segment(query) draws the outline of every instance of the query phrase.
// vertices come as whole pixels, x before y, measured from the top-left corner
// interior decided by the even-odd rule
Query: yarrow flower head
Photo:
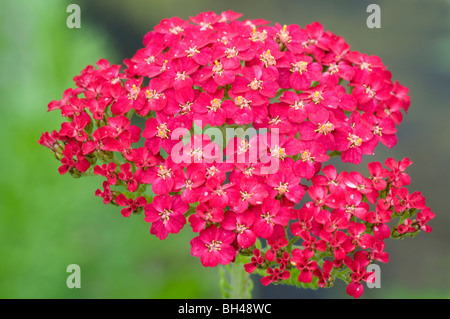
[[[75,176],[95,175],[103,177],[102,188],[95,192],[105,203],[119,206],[124,217],[144,213],[146,222],[150,223],[150,233],[162,240],[180,232],[188,223],[195,234],[190,242],[191,252],[205,268],[241,262],[246,272],[259,274],[263,285],[282,282],[301,287],[331,287],[337,277],[347,283],[347,293],[357,298],[364,292],[363,282],[373,281],[373,273],[367,269],[370,264],[390,260],[385,248],[385,239],[411,237],[422,231],[431,232],[430,221],[436,216],[426,204],[421,192],[409,192],[410,177],[405,171],[412,163],[409,158],[369,163],[366,176],[360,172],[340,172],[327,161],[337,155],[344,162],[359,165],[365,155],[372,155],[379,143],[391,148],[397,143],[396,132],[410,106],[407,88],[391,80],[391,74],[379,57],[353,51],[343,38],[328,31],[318,22],[306,26],[271,24],[265,20],[238,20],[242,14],[227,11],[220,14],[205,12],[185,20],[177,17],[164,20],[144,36],[143,47],[121,65],[114,65],[103,59],[87,67],[74,77],[75,89],[66,89],[61,99],[48,103],[48,111],[60,111],[64,120],[59,130],[43,133],[38,142],[49,149],[60,163],[59,173]]]

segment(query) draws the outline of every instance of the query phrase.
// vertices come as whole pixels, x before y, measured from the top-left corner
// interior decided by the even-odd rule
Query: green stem
[[[327,154],[331,159],[331,157],[340,156],[341,154],[341,152],[337,151],[333,151],[328,154]]]
[[[301,237],[295,236],[289,241],[289,242],[287,246],[287,250],[288,252],[292,252],[292,245],[297,241],[300,239],[301,239]]]
[[[232,289],[231,298],[238,299],[251,299],[251,292],[250,288],[251,284],[250,274],[246,272],[242,264],[233,263],[232,268]]]
[[[250,274],[245,271],[243,264],[238,262],[231,263],[232,264],[222,268],[220,274],[221,272],[221,282],[220,286],[222,294],[222,298],[227,299],[229,298],[234,299],[251,299],[251,292],[253,287],[253,283],[250,277]]]

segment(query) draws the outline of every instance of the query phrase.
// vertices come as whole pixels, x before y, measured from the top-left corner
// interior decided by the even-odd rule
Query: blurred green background
[[[393,79],[410,88],[411,108],[398,132],[398,145],[391,151],[379,145],[374,156],[364,158],[364,163],[375,160],[383,161],[388,157],[399,159],[408,156],[415,164],[408,169],[413,181],[409,191],[422,191],[437,218],[431,223],[434,232],[401,241],[388,240],[386,250],[391,255],[389,264],[381,264],[381,288],[366,289],[363,298],[450,298],[450,215],[447,207],[450,196],[450,97],[450,7],[448,1],[400,1],[328,1],[272,0],[248,1],[166,0],[92,1],[34,0],[30,1],[4,0],[0,2],[0,102],[0,132],[3,145],[0,158],[0,250],[0,298],[220,298],[217,269],[204,269],[197,258],[190,256],[190,241],[192,234],[188,226],[178,235],[169,237],[163,242],[149,234],[149,226],[139,215],[123,219],[120,209],[105,205],[93,194],[101,184],[101,179],[91,177],[74,180],[69,175],[61,176],[57,173],[58,164],[49,151],[36,143],[42,132],[60,128],[61,119],[58,112],[46,113],[48,101],[61,98],[64,90],[73,86],[72,78],[86,66],[103,57],[116,64],[129,57],[141,46],[142,37],[162,19],[177,16],[186,19],[203,11],[233,10],[244,14],[244,18],[260,18],[283,24],[295,23],[303,26],[314,21],[320,21],[326,29],[344,37],[354,50],[380,56],[393,74]],[[262,287],[255,277],[254,298],[350,298],[345,293],[345,285],[338,282],[334,288],[315,291],[294,289],[282,286]],[[366,28],[366,8],[372,2],[381,6],[381,29]],[[67,5],[77,3],[81,8],[81,29],[70,29],[66,27]],[[81,289],[69,289],[66,285],[68,264],[78,264],[81,268]],[[356,169],[350,166],[341,166],[347,169]]]

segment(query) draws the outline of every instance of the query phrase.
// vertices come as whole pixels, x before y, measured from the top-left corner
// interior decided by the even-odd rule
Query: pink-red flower
[[[131,198],[127,198],[124,194],[119,194],[115,199],[116,204],[120,206],[125,206],[125,208],[123,208],[121,212],[124,217],[129,217],[132,213],[138,211],[136,210],[143,208],[147,203],[147,199],[146,201],[145,197],[141,196],[135,199]]]
[[[169,233],[178,233],[186,223],[186,219],[184,215],[188,210],[189,206],[183,202],[181,200],[180,196],[161,195],[154,197],[153,202],[145,206],[145,221],[151,223],[152,223],[150,233],[163,240],[167,237]]]
[[[290,218],[290,212],[285,207],[281,206],[280,201],[270,198],[266,198],[258,210],[256,220],[253,227],[254,230],[259,237],[265,238],[269,238],[273,233],[275,225],[287,226]]]
[[[231,244],[232,244],[236,237],[236,234],[232,231],[226,230],[222,228],[218,228],[217,226],[209,226],[200,232],[199,236],[192,239],[191,242],[191,253],[193,256],[200,257],[200,260],[203,266],[208,267],[214,267],[219,264],[226,265],[232,262],[236,255],[236,251]]]
[[[299,273],[298,281],[302,283],[310,283],[313,278],[313,274],[314,270],[318,267],[317,261],[310,260],[311,253],[307,251],[299,249],[294,249],[292,252],[291,264],[296,267],[300,270],[300,275]]]
[[[236,232],[237,236],[237,242],[239,246],[245,249],[251,247],[256,243],[257,237],[252,226],[255,222],[256,212],[250,209],[240,214],[232,211],[228,211],[221,225],[224,229],[228,230],[232,230]]]

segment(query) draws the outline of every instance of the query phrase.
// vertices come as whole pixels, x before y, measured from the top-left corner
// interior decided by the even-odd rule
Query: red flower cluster
[[[50,102],[48,110],[59,110],[65,119],[59,131],[43,134],[39,143],[49,148],[61,163],[59,174],[69,173],[76,177],[91,174],[104,176],[103,189],[94,194],[103,198],[103,202],[121,206],[123,216],[144,212],[146,221],[151,223],[150,233],[161,239],[178,232],[189,222],[197,236],[191,240],[192,255],[199,257],[205,268],[234,262],[238,254],[253,256],[245,266],[246,271],[263,273],[262,284],[287,280],[296,272],[299,284],[316,281],[319,287],[330,287],[336,277],[348,282],[347,293],[359,298],[363,290],[362,282],[371,278],[366,269],[371,262],[388,262],[384,240],[391,237],[413,236],[420,231],[431,232],[428,222],[434,217],[420,192],[410,194],[405,186],[411,182],[404,169],[412,163],[407,159],[399,162],[389,158],[384,169],[380,163],[370,163],[368,178],[357,172],[337,172],[333,165],[322,166],[332,156],[340,156],[343,162],[359,164],[363,155],[371,155],[379,142],[390,148],[396,144],[396,126],[402,122],[402,108],[406,113],[410,103],[408,89],[391,80],[391,74],[378,57],[352,51],[344,39],[324,29],[318,22],[302,28],[296,25],[271,25],[265,20],[236,20],[242,15],[228,10],[219,15],[212,12],[202,13],[186,21],[178,18],[165,19],[144,37],[143,46],[132,58],[124,61],[126,69],[102,59],[94,66],[87,66],[74,80],[76,88],[65,90],[62,100]],[[222,132],[238,127],[255,130],[224,139],[208,133],[213,127]],[[145,128],[135,124],[138,117],[145,119]],[[307,193],[310,199],[301,208],[300,203]],[[399,216],[398,226],[390,223]]]
[[[314,276],[318,278],[318,287],[331,286],[338,273],[348,274],[349,285],[346,292],[358,298],[363,292],[361,281],[367,281],[371,274],[364,271],[368,265],[377,261],[387,263],[389,258],[388,253],[384,251],[385,245],[384,240],[388,238],[403,238],[407,234],[414,236],[421,230],[430,232],[431,228],[427,223],[435,216],[425,204],[425,200],[420,191],[410,194],[405,187],[410,181],[408,176],[404,171],[411,163],[407,158],[398,163],[389,157],[385,164],[388,169],[383,168],[379,162],[373,162],[368,165],[370,176],[366,177],[357,172],[343,172],[338,174],[332,164],[324,167],[321,175],[315,175],[307,192],[311,200],[300,209],[290,208],[292,222],[289,228],[293,236],[289,243],[283,235],[268,237],[268,245],[273,248],[267,251],[263,257],[259,249],[254,250],[251,262],[246,265],[246,270],[251,273],[258,268],[267,270],[269,276],[263,277],[263,284],[289,278],[286,272],[294,266],[299,270],[298,281],[311,284]],[[391,226],[387,224],[400,216],[398,226]],[[281,254],[274,255],[273,251],[279,251],[280,241],[285,248]],[[275,269],[284,273],[288,277],[273,276]],[[292,248],[296,240],[302,240],[301,248]],[[409,219],[418,212],[416,220]],[[324,262],[323,257],[329,257]],[[346,265],[348,270],[342,270]],[[283,227],[280,232],[285,232]]]

